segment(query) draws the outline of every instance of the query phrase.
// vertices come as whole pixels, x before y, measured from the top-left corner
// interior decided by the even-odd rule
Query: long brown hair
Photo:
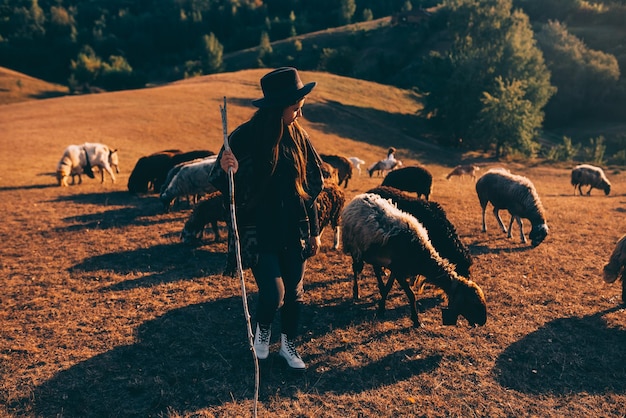
[[[250,120],[253,130],[260,133],[257,143],[256,155],[260,159],[259,163],[264,165],[269,159],[271,168],[270,175],[274,173],[278,162],[280,151],[280,144],[284,134],[285,128],[282,117],[284,108],[278,107],[267,107],[258,109]],[[307,179],[306,175],[307,159],[307,150],[306,143],[307,133],[296,120],[292,124],[287,127],[289,134],[293,141],[293,146],[286,144],[285,148],[291,155],[294,162],[296,174],[295,181],[295,188],[299,196],[306,199],[310,197],[304,189]]]

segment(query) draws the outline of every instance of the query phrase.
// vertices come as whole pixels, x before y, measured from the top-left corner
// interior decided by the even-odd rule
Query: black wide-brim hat
[[[305,84],[301,81],[299,74],[296,68],[290,67],[282,67],[268,73],[261,78],[260,82],[264,97],[252,101],[253,105],[260,108],[269,107],[286,107],[295,103],[311,92],[312,89],[316,86],[317,82],[312,82]]]

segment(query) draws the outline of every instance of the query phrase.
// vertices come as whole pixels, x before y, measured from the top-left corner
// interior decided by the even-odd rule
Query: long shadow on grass
[[[57,228],[57,232],[72,231],[82,231],[88,229],[105,229],[129,226],[146,226],[165,222],[178,221],[185,219],[187,215],[178,215],[170,214],[163,217],[164,213],[163,206],[156,197],[138,197],[125,192],[113,192],[111,193],[91,193],[79,195],[60,196],[52,201],[59,202],[65,202],[69,201],[78,204],[99,205],[103,207],[116,206],[116,208],[95,213],[91,213],[64,218],[63,221],[69,224],[67,227]]]
[[[621,306],[582,317],[561,318],[550,322],[541,328],[508,347],[499,357],[493,370],[494,375],[502,386],[530,394],[545,393],[557,395],[575,393],[626,393],[626,363],[624,359],[624,347],[626,347],[626,331],[608,326],[602,315],[618,310]]]
[[[194,305],[172,311],[140,326],[135,344],[119,347],[70,367],[34,389],[32,395],[7,407],[18,416],[31,406],[35,416],[112,416],[139,417],[168,415],[168,411],[186,413],[231,402],[254,399],[254,364],[248,344],[245,322],[239,297],[231,297],[212,302]],[[320,370],[312,362],[308,373],[295,374],[287,370],[276,354],[274,344],[270,358],[261,365],[261,400],[295,396],[302,391],[314,390],[319,393],[358,393],[391,384],[435,369],[440,363],[441,355],[422,356],[418,349],[405,349],[382,356],[378,361],[364,361],[362,365],[341,368],[333,367]],[[356,318],[343,318],[337,325],[347,324]],[[328,358],[317,359],[326,364]]]
[[[141,275],[141,277],[120,282],[102,289],[102,291],[117,291],[138,288],[152,287],[161,284],[220,274],[226,264],[226,255],[221,252],[212,252],[205,249],[193,249],[181,244],[173,244],[171,245],[158,245],[147,248],[142,248],[131,251],[125,251],[100,255],[88,258],[71,268],[70,272],[75,275],[97,272],[114,272],[118,275]]]

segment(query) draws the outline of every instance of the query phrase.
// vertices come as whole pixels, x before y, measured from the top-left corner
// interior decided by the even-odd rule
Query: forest
[[[529,156],[540,154],[550,160],[565,161],[577,158],[588,162],[626,164],[626,133],[612,126],[626,116],[626,83],[621,69],[626,65],[625,32],[626,4],[624,0],[585,1],[547,0],[444,0],[440,2],[425,0],[265,0],[2,0],[0,15],[0,65],[52,82],[67,85],[73,94],[138,88],[200,75],[251,68],[293,65],[305,70],[325,71],[413,90],[424,104],[422,116],[430,121],[441,145],[488,151],[498,157],[514,154]],[[584,133],[575,126],[583,122],[594,127]]]

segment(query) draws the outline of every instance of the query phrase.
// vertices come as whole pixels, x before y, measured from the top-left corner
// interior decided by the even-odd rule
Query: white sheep
[[[454,324],[459,314],[465,317],[471,325],[477,324],[483,325],[487,319],[486,302],[482,291],[476,283],[457,274],[454,265],[440,256],[433,246],[423,225],[413,216],[400,210],[390,201],[376,194],[366,193],[355,196],[342,212],[342,235],[343,251],[352,256],[355,287],[365,262],[374,267],[381,296],[378,310],[380,314],[385,311],[385,300],[395,279],[399,282],[410,302],[411,318],[415,327],[420,327],[417,311],[415,295],[408,280],[417,276],[423,276],[426,283],[431,283],[444,291],[448,300],[448,306],[443,315],[444,324]],[[382,281],[382,268],[387,268],[391,271],[387,284]]]
[[[113,183],[115,183],[115,176],[113,172],[119,173],[119,165],[118,152],[101,143],[85,143],[81,145],[69,145],[65,150],[57,166],[56,175],[59,186],[68,186],[68,178],[72,176],[72,184],[75,184],[75,176],[78,176],[79,184],[82,183],[82,174],[87,174],[90,178],[94,178],[93,168],[98,168],[101,173],[101,182],[104,183],[104,171],[108,173]]]
[[[349,157],[348,159],[353,165],[354,167],[358,172],[360,176],[362,172],[361,168],[362,167],[360,166],[365,164],[365,161],[357,157],[353,156],[354,157]]]
[[[507,233],[507,229],[498,214],[501,209],[507,209],[511,215],[507,236],[511,238],[513,221],[515,220],[519,226],[521,242],[526,243],[527,239],[524,234],[521,218],[527,219],[531,222],[532,228],[529,236],[533,247],[538,245],[547,237],[549,230],[542,204],[532,182],[526,177],[512,174],[507,170],[498,168],[487,171],[476,183],[476,189],[482,210],[482,231],[486,233],[486,208],[489,202],[493,205],[493,212],[503,232]]]
[[[170,210],[173,201],[177,198],[185,196],[201,196],[218,190],[209,182],[209,176],[218,156],[214,155],[195,162],[181,166],[177,173],[173,176],[169,184],[165,185],[160,195],[160,199],[163,204],[166,211]]]
[[[571,174],[571,183],[574,187],[574,195],[576,195],[577,189],[581,196],[583,194],[581,187],[585,185],[590,185],[586,195],[590,195],[591,191],[594,187],[603,190],[606,196],[610,193],[611,185],[604,172],[601,168],[587,164],[582,164],[573,168]]]

